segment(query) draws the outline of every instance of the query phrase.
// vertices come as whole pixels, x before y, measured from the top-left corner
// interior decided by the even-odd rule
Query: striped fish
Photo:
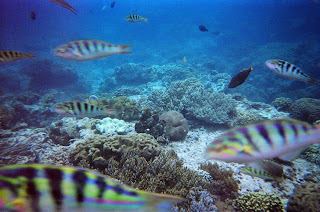
[[[283,167],[279,164],[269,160],[263,160],[252,163],[249,163],[249,164],[245,166],[240,168],[240,172],[256,177],[257,177],[268,180],[282,179],[283,175]]]
[[[148,18],[145,18],[139,15],[131,14],[125,17],[125,18],[127,22],[135,23],[142,22],[142,21],[147,22],[148,20]]]
[[[299,156],[302,151],[309,145],[313,143],[320,143],[320,129],[307,123],[292,119],[279,119],[277,120],[269,120],[258,123],[232,129],[224,133],[212,142],[206,149],[206,157],[210,159],[220,160],[228,162],[236,162],[241,163],[258,161],[256,160],[270,159],[278,157],[283,160],[292,160]]]
[[[27,58],[35,57],[35,55],[31,53],[24,53],[16,51],[0,51],[0,64],[2,64],[14,62],[22,59]]]
[[[107,57],[112,55],[123,54],[130,54],[132,53],[130,47],[133,45],[122,45],[112,44],[104,41],[98,40],[76,40],[78,41],[73,41],[55,48],[54,51],[55,56],[65,59],[69,60],[80,61],[84,61],[101,58]]]
[[[95,106],[95,105],[84,102],[64,102],[56,104],[52,107],[52,111],[65,115],[70,116],[74,116],[80,118],[86,117],[107,116],[113,116],[117,115],[116,111],[117,110],[100,107]]]
[[[25,164],[21,165],[13,165],[5,166],[0,168],[0,211],[36,212],[47,211],[45,212],[57,211],[62,212],[79,211],[83,212],[110,211],[170,211],[171,206],[183,200],[179,197],[161,194],[150,193],[138,190],[125,186],[109,177],[103,176],[91,171],[83,169],[68,167],[62,167],[39,164]]]
[[[320,81],[311,77],[303,72],[302,73],[301,69],[294,65],[286,61],[282,60],[269,60],[265,62],[266,66],[272,71],[279,75],[290,79],[302,81],[307,82],[313,84],[318,84]]]

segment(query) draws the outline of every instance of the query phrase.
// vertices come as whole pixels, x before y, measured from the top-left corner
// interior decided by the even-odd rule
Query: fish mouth
[[[268,68],[272,70],[276,68],[276,61],[274,60],[269,60],[265,62],[265,64]]]

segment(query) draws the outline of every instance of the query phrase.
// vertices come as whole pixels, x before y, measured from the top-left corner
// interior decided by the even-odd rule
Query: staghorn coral
[[[293,102],[290,98],[280,97],[278,98],[276,98],[272,103],[272,105],[280,111],[288,112],[290,107]]]
[[[214,92],[204,88],[198,79],[194,78],[189,78],[185,80],[172,83],[164,92],[160,91],[154,91],[148,99],[148,103],[150,108],[155,110],[164,111],[174,110],[182,113],[185,115],[189,115],[194,118],[212,124],[227,124],[232,117],[233,110],[234,110],[236,105],[236,101],[232,99],[231,95],[227,95],[223,93]]]
[[[264,212],[284,212],[284,206],[279,197],[275,195],[259,192],[249,192],[245,194],[240,196],[235,200],[234,201],[233,205],[237,211],[246,212],[251,212],[255,211]]]
[[[169,112],[164,112],[164,113],[160,115],[159,119],[164,121],[165,123],[165,135],[169,137],[170,140],[174,141],[186,139],[185,138],[189,130],[188,123],[188,121],[184,118],[182,114],[176,111],[167,111]]]
[[[319,99],[305,98],[301,98],[292,103],[292,104],[289,109],[292,118],[298,119],[304,121],[308,121],[306,122],[312,123],[320,119],[320,101]]]
[[[218,195],[222,198],[224,199],[229,198],[234,198],[239,190],[239,186],[237,181],[233,178],[233,172],[230,170],[221,170],[217,163],[211,164],[213,163],[208,162],[200,165],[200,169],[204,171],[208,172],[212,179],[210,186],[206,187],[210,192],[210,193]]]
[[[118,114],[117,113],[117,118],[122,119],[127,121],[134,120],[138,119],[140,115],[141,111],[140,105],[134,100],[132,100],[125,96],[120,96],[109,100],[101,99],[99,103],[100,106],[102,106],[116,110]]]
[[[297,186],[294,191],[294,194],[290,197],[287,208],[286,207],[287,212],[299,212],[303,211],[314,212],[319,212],[320,210],[320,201],[319,203],[320,197],[320,183],[305,183],[305,184]]]

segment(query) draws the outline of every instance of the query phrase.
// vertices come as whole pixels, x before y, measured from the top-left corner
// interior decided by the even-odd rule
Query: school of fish
[[[25,164],[23,165],[11,165],[0,167],[0,211],[29,212],[50,212],[58,211],[63,212],[80,211],[84,212],[111,211],[129,211],[134,212],[169,211],[171,206],[184,200],[179,197],[169,195],[150,193],[128,187],[113,179],[88,170],[70,167],[57,166],[38,164]]]

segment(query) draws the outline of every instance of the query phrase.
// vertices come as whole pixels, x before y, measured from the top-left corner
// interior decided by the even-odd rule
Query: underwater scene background
[[[172,200],[172,207],[160,211],[320,211],[320,146],[316,127],[320,119],[320,0],[197,0],[152,1],[140,0],[47,0],[0,0],[0,208],[13,208],[2,193],[9,181],[1,172],[7,165],[26,164],[44,164],[87,168],[116,179],[121,183],[142,191],[178,196],[185,199],[177,204],[173,196],[167,196],[164,202]],[[243,154],[254,155],[248,148],[260,151],[260,144],[266,142],[274,152],[281,149],[281,154],[271,157],[271,152],[262,153],[264,161],[254,157],[244,163],[239,159]],[[225,150],[241,149],[232,161],[226,158],[228,154]],[[124,209],[122,202],[108,210],[135,210],[130,206]],[[154,204],[151,197],[147,196],[145,212],[151,210],[149,206]],[[225,137],[231,134],[239,136],[232,139]],[[21,211],[35,211],[33,207]],[[217,146],[223,141],[227,142],[221,147]],[[13,193],[13,199],[21,197]],[[41,170],[37,165],[31,169]],[[217,159],[220,149],[222,157]],[[290,153],[292,157],[281,157]]]

